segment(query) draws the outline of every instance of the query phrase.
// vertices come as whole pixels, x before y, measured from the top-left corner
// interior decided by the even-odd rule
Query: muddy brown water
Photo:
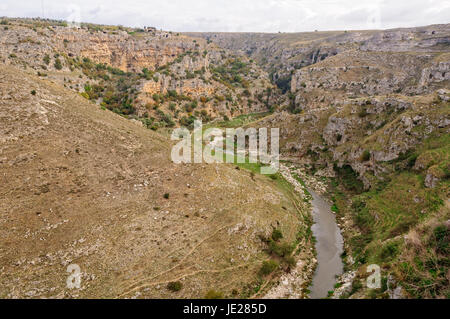
[[[328,291],[333,290],[336,280],[336,276],[342,274],[343,270],[343,265],[341,257],[343,250],[343,238],[337,224],[335,216],[331,210],[330,204],[313,191],[309,190],[313,198],[312,202],[314,223],[312,227],[312,231],[317,241],[315,245],[318,263],[310,289],[310,298],[315,299],[327,297]]]

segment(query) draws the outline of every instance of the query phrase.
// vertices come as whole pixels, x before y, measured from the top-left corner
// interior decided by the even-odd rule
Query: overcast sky
[[[138,27],[151,26],[173,31],[191,31],[292,32],[323,30],[380,29],[417,26],[441,23],[450,23],[450,0],[284,0],[111,0],[107,1],[93,0],[74,0],[70,1],[54,0],[0,0],[0,16],[19,17],[40,17],[118,25]]]

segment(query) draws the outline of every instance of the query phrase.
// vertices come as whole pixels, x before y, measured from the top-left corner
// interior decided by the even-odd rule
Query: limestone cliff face
[[[117,27],[84,25],[80,28],[73,28],[55,25],[47,21],[20,19],[10,19],[8,27],[0,31],[0,59],[3,63],[17,66],[65,85],[107,108],[126,115],[151,118],[153,122],[163,118],[172,125],[170,118],[201,117],[209,120],[219,117],[231,117],[249,112],[266,112],[272,103],[277,103],[277,91],[271,83],[266,72],[245,56],[239,56],[204,39],[190,37],[176,33],[153,30],[143,30]]]
[[[414,54],[375,52],[368,53],[359,51],[347,51],[308,67],[298,70],[293,74],[291,82],[291,92],[297,96],[297,102],[301,108],[311,107],[313,103],[305,103],[306,99],[313,93],[319,96],[313,102],[320,102],[320,97],[324,97],[328,103],[333,103],[345,96],[351,95],[358,96],[366,96],[391,93],[418,94],[425,92],[430,92],[440,87],[445,86],[450,76],[448,70],[449,62],[435,62],[434,60],[440,58],[440,54]]]
[[[86,30],[80,29],[75,30],[61,27],[55,30],[56,46],[59,50],[78,56],[87,57],[99,63],[105,63],[118,68],[124,71],[130,71],[134,72],[142,70],[143,68],[154,69],[159,66],[172,62],[179,54],[195,48],[195,43],[185,37],[168,34],[163,38],[146,34],[145,36],[139,36],[131,35],[124,31],[119,31],[115,34],[97,32],[93,34]]]
[[[125,71],[139,72],[143,68],[155,69],[157,67],[171,62],[180,54],[198,47],[198,44],[183,36],[160,32],[140,34],[131,34],[125,31],[92,31],[85,28],[53,27],[38,29],[22,24],[14,24],[7,30],[2,30],[0,37],[0,42],[4,47],[1,53],[7,53],[8,46],[15,45],[17,51],[27,57],[31,57],[38,52],[52,53],[57,52],[63,52],[70,56],[87,57],[98,63],[104,63]]]

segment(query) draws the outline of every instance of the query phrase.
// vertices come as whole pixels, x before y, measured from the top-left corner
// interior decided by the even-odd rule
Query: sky
[[[450,0],[285,0],[111,0],[107,1],[95,0],[72,0],[67,1],[55,0],[0,0],[0,16],[17,17],[42,17],[63,20],[135,27],[151,26],[166,30],[184,32],[202,31],[207,32],[301,32],[305,31],[382,29],[419,26],[442,23],[450,23]]]

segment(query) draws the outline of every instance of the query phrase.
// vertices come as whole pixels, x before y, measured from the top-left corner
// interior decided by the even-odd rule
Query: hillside
[[[211,289],[227,297],[252,295],[265,277],[258,275],[263,261],[269,258],[262,238],[269,237],[275,227],[281,231],[286,241],[295,241],[298,232],[307,227],[307,215],[298,210],[297,197],[289,188],[279,186],[276,180],[237,169],[231,165],[175,165],[170,160],[170,141],[156,133],[99,107],[60,85],[8,66],[0,65],[0,142],[0,198],[1,245],[0,250],[0,297],[5,298],[113,298],[117,297],[176,298],[203,298]],[[66,289],[67,268],[71,264],[79,264],[82,274],[82,290]],[[182,290],[174,292],[167,288],[169,282],[182,283]],[[306,242],[302,249],[308,257],[309,247]]]

